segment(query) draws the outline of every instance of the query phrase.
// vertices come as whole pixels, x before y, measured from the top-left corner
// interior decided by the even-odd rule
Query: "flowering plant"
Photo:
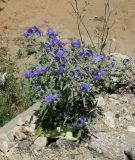
[[[38,63],[30,68],[24,75],[27,80],[27,84],[28,88],[32,91],[33,96],[37,99],[42,100],[42,106],[39,113],[38,128],[43,129],[46,136],[55,138],[61,136],[70,139],[74,139],[74,137],[80,138],[83,135],[79,132],[84,133],[88,124],[90,123],[91,115],[91,110],[96,104],[95,98],[95,94],[106,90],[109,86],[108,82],[111,82],[111,73],[116,63],[115,59],[112,59],[109,55],[93,53],[92,49],[88,47],[82,47],[80,41],[75,39],[71,41],[71,44],[67,46],[64,42],[60,40],[57,33],[51,29],[48,30],[46,35],[47,37],[45,42],[36,42],[36,37],[43,36],[43,32],[39,28],[34,26],[25,33],[25,37],[30,41],[34,40],[38,47]],[[123,62],[128,64],[128,61]]]

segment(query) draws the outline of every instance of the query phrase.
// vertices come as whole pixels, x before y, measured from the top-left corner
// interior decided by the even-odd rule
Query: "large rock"
[[[125,160],[123,159],[127,156],[125,156],[124,151],[128,149],[128,147],[124,139],[120,139],[110,134],[101,132],[94,135],[97,137],[91,137],[91,141],[89,145],[89,147],[90,149],[95,151],[97,153],[98,157],[103,157],[100,159],[107,159],[105,158],[112,160]]]
[[[38,137],[35,141],[34,143],[35,147],[39,148],[39,150],[43,148],[47,145],[47,138],[45,137]]]

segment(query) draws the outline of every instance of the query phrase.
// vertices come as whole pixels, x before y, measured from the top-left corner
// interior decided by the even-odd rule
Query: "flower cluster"
[[[30,38],[34,36],[36,34],[38,36],[43,36],[43,32],[39,27],[35,26],[31,27],[24,33],[24,35],[26,38]]]
[[[75,131],[81,128],[81,129],[87,127],[87,122],[90,117],[89,112],[95,104],[94,94],[100,92],[106,88],[111,76],[110,75],[115,69],[117,62],[113,57],[113,59],[109,56],[102,53],[97,54],[93,52],[92,48],[82,48],[80,40],[73,39],[70,44],[70,46],[60,40],[58,33],[52,30],[53,29],[48,29],[46,36],[47,36],[47,40],[41,44],[41,51],[39,51],[39,58],[38,67],[34,67],[28,72],[24,75],[26,79],[33,79],[27,83],[36,95],[42,95],[38,97],[43,100],[43,107],[40,114],[39,119],[41,119],[45,126],[49,125],[49,129],[53,129],[63,125],[67,127],[73,127]],[[40,29],[36,27],[32,27],[25,33],[25,37],[29,38],[35,34],[35,33],[40,36],[43,34]],[[125,59],[123,63],[126,67],[129,63],[129,60]]]

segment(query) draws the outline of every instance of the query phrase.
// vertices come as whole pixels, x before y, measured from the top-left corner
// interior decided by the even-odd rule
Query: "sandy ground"
[[[3,29],[4,27],[7,28],[5,35],[7,36],[9,41],[13,41],[15,37],[21,36],[26,29],[31,26],[36,25],[40,26],[45,32],[48,27],[53,28],[59,32],[61,32],[61,36],[64,38],[78,37],[78,35],[75,17],[72,9],[70,5],[68,0],[9,0],[6,5],[5,9],[0,12],[0,33],[4,34]],[[113,39],[112,51],[116,49],[116,51],[121,53],[131,55],[129,56],[135,57],[135,44],[134,46],[135,38],[135,9],[134,11],[135,5],[135,0],[113,0],[112,7],[114,13],[113,18],[115,17],[115,23],[113,27],[110,31],[109,39]],[[93,33],[93,31],[101,25],[101,21],[94,21],[95,16],[102,17],[104,10],[104,0],[90,0],[90,5],[86,13],[85,20],[87,26],[90,32]],[[83,30],[82,33],[85,40],[88,41],[88,38]],[[83,4],[83,0],[78,0],[80,8],[81,8]]]

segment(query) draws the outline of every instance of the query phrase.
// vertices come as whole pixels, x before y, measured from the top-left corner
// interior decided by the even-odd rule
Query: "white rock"
[[[106,105],[104,98],[101,96],[100,95],[97,99],[97,105],[98,107],[102,107]]]
[[[128,126],[128,129],[126,129],[130,132],[134,132],[135,134],[135,127],[133,126]]]
[[[114,116],[113,112],[109,111],[104,113],[105,117],[104,121],[107,126],[111,128],[115,128],[115,125]]]
[[[47,144],[47,138],[45,137],[39,137],[35,140],[34,145],[40,148],[45,147]]]
[[[26,123],[21,119],[23,118],[19,118],[17,122],[18,127],[19,126],[22,126]]]
[[[0,2],[0,10],[2,10],[6,7],[6,3],[2,2]]]

